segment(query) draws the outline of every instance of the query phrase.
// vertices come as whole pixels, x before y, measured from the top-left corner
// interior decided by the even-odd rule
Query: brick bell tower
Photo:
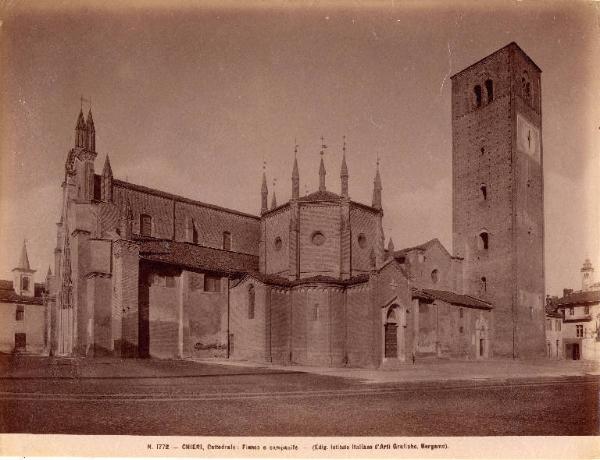
[[[452,77],[453,189],[453,246],[455,255],[464,258],[463,288],[465,293],[481,297],[493,303],[492,346],[494,356],[519,358],[544,356],[544,299],[545,295],[544,262],[543,167],[541,113],[541,69],[513,42],[458,73]]]

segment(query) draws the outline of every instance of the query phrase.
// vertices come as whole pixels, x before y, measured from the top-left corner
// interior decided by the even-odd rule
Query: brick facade
[[[93,356],[107,353],[124,356],[168,358],[217,357],[279,363],[328,366],[393,367],[400,363],[429,356],[477,359],[511,354],[513,332],[519,355],[536,354],[538,346],[538,296],[543,293],[543,227],[541,146],[523,154],[523,138],[517,139],[518,126],[540,127],[539,70],[515,45],[509,45],[453,77],[452,97],[454,212],[453,228],[454,256],[437,240],[397,251],[384,250],[382,183],[378,168],[375,175],[372,206],[351,201],[347,195],[349,172],[344,158],[340,173],[345,188],[341,195],[326,190],[325,162],[321,159],[318,191],[299,197],[297,160],[292,174],[293,192],[291,201],[268,209],[268,191],[263,173],[260,217],[171,194],[115,179],[107,157],[101,176],[94,174],[95,132],[79,117],[76,147],[69,152],[65,171],[63,212],[57,230],[53,326],[54,353]],[[517,77],[527,70],[527,95],[518,92],[524,83]],[[487,249],[480,247],[481,233],[485,231]],[[493,79],[493,99],[486,94]]]

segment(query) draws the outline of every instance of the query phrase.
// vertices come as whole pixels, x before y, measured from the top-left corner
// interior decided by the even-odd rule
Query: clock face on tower
[[[539,129],[531,123],[520,114],[517,114],[517,149],[531,156],[535,161],[540,162],[540,142]]]

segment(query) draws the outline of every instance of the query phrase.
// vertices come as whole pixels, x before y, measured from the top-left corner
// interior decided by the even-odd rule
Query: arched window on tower
[[[482,89],[480,85],[476,85],[474,88],[474,97],[475,107],[481,107],[482,103]]]
[[[255,289],[253,285],[250,285],[248,289],[248,319],[254,319],[255,311]]]
[[[486,293],[487,291],[487,280],[485,276],[481,277],[481,291],[482,293]]]
[[[480,186],[481,196],[484,202],[485,201],[487,200],[487,186],[484,184],[483,184]]]
[[[226,231],[224,232],[223,233],[223,243],[222,248],[225,250],[231,250],[231,233]]]
[[[487,250],[489,247],[489,236],[488,232],[484,231],[483,231],[479,233],[478,238],[478,249],[483,250]]]
[[[489,79],[485,81],[485,85],[487,96],[487,103],[491,103],[492,102],[494,98],[493,85],[493,80]]]

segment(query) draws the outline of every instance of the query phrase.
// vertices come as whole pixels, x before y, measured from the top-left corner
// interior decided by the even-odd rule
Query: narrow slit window
[[[231,250],[231,233],[226,231],[227,232],[223,232],[223,247],[221,247],[225,250]]]
[[[490,79],[489,79],[485,81],[485,85],[487,94],[487,101],[488,103],[492,102],[494,98],[493,85],[493,81]]]
[[[487,187],[484,183],[480,188],[482,198],[485,202],[487,199]]]
[[[489,234],[486,232],[481,232],[479,235],[479,239],[478,243],[479,249],[487,250],[489,247]]]
[[[475,106],[477,107],[481,107],[482,103],[482,89],[480,85],[476,85],[474,88]]]
[[[250,285],[248,291],[248,319],[254,319],[255,313],[255,290],[253,285]]]
[[[150,215],[145,214],[141,214],[140,217],[140,235],[144,237],[150,237],[152,233],[152,219]]]

